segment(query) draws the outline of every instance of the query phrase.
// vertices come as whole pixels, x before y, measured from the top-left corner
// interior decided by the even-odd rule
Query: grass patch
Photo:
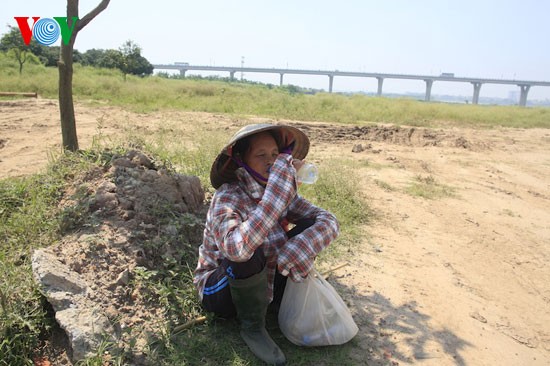
[[[494,106],[429,103],[408,99],[395,99],[355,95],[351,96],[333,93],[320,93],[308,95],[293,92],[287,87],[242,83],[235,81],[184,79],[168,79],[156,76],[142,78],[128,75],[125,82],[120,71],[81,66],[75,63],[73,89],[75,99],[92,103],[103,103],[108,100],[110,104],[121,106],[137,112],[147,112],[169,109],[261,116],[269,118],[314,121],[326,121],[360,125],[373,122],[428,127],[451,126],[462,126],[478,128],[490,128],[498,126],[528,128],[550,128],[550,108],[539,107],[525,108],[514,106]],[[24,67],[23,74],[19,76],[17,64],[0,53],[0,83],[4,91],[21,92],[36,92],[43,98],[57,98],[58,72],[56,68],[29,64]]]
[[[368,160],[364,160],[366,161],[362,161],[360,166],[364,166],[368,168],[368,169],[377,170],[381,170],[389,167],[393,167],[392,165],[384,164],[379,163],[370,161]]]
[[[211,320],[206,324],[198,326],[175,335],[167,333],[162,340],[154,344],[150,358],[151,362],[161,365],[235,365],[260,366],[265,364],[255,357],[244,343],[240,336],[238,323],[234,320]],[[345,345],[336,347],[316,347],[310,348],[298,347],[287,341],[276,325],[276,317],[272,314],[267,314],[267,328],[272,338],[280,347],[289,361],[291,365],[351,364],[349,354],[355,345],[353,341]]]
[[[41,340],[47,338],[54,320],[32,278],[30,259],[33,248],[51,245],[60,239],[64,232],[89,224],[85,205],[61,209],[57,208],[63,193],[73,180],[107,163],[115,153],[122,152],[128,147],[139,147],[155,158],[155,164],[181,173],[198,175],[204,186],[209,186],[209,171],[211,162],[228,137],[224,133],[213,131],[202,131],[200,125],[186,132],[193,134],[194,143],[185,145],[173,137],[184,132],[159,120],[159,126],[151,126],[154,133],[133,129],[129,125],[125,141],[111,141],[98,135],[92,149],[73,154],[61,155],[44,173],[23,178],[0,179],[0,233],[3,243],[0,252],[1,275],[0,292],[1,313],[0,334],[2,340],[0,351],[0,365],[30,364],[33,354]],[[242,341],[235,321],[220,322],[211,318],[204,324],[173,335],[174,326],[204,314],[197,300],[192,280],[192,273],[197,261],[195,249],[185,245],[182,249],[187,253],[176,256],[183,261],[166,260],[154,270],[137,269],[131,286],[138,287],[163,307],[169,316],[170,324],[165,324],[163,333],[151,335],[147,355],[147,362],[163,365],[257,365],[261,364]],[[341,226],[341,236],[321,256],[320,261],[331,261],[352,248],[360,239],[360,226],[369,219],[369,209],[357,194],[357,179],[349,163],[331,159],[320,166],[321,177],[316,185],[300,187],[300,193],[318,205],[336,214]],[[294,365],[329,364],[349,364],[355,345],[353,341],[341,347],[315,348],[297,347],[287,341],[275,325],[277,320],[273,317],[267,321],[272,336]],[[125,364],[127,351],[105,341],[96,351],[96,355],[79,363],[80,365]],[[172,238],[161,237],[143,245],[157,246]],[[153,213],[169,218],[171,214],[164,212]],[[73,194],[78,197],[78,190]]]
[[[377,186],[388,192],[395,191],[395,188],[388,183],[387,182],[376,179],[375,178],[374,182]]]
[[[421,197],[427,199],[436,199],[455,196],[455,189],[449,186],[440,183],[436,181],[434,177],[430,175],[425,177],[420,176],[422,175],[417,175],[412,183],[406,188],[406,192],[412,196]]]
[[[66,159],[62,164],[51,168],[47,173],[34,175],[23,178],[11,178],[0,180],[0,239],[2,243],[0,250],[0,340],[0,365],[17,365],[27,363],[41,336],[48,332],[53,321],[47,314],[44,301],[33,279],[30,260],[33,249],[50,245],[60,238],[60,224],[62,217],[56,208],[66,183],[75,165],[70,163],[70,159]]]
[[[164,165],[169,166],[180,173],[198,176],[205,188],[211,187],[210,182],[210,168],[212,163],[217,155],[228,140],[227,132],[218,130],[212,131],[201,131],[200,126],[192,120],[184,123],[196,125],[192,131],[184,131],[185,127],[182,121],[171,121],[159,121],[159,127],[151,133],[135,130],[131,125],[125,126],[125,140],[121,143],[131,146],[136,146],[148,152]],[[178,136],[189,135],[185,143]]]
[[[301,185],[298,192],[314,204],[331,212],[336,216],[340,224],[340,237],[318,256],[320,260],[333,260],[354,251],[356,243],[361,241],[362,233],[361,228],[372,217],[372,213],[362,197],[358,195],[360,191],[359,180],[354,171],[353,162],[340,159],[333,159],[324,162],[319,168],[319,179],[314,185]]]

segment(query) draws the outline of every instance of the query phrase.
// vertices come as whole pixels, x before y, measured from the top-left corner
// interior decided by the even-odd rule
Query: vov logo
[[[33,21],[32,27],[30,27],[28,21],[30,17],[13,17],[17,22],[19,28],[25,45],[29,45],[33,36],[38,43],[42,45],[49,46],[56,42],[61,34],[62,40],[65,45],[68,45],[79,17],[72,17],[72,24],[70,28],[67,21],[67,17],[56,17],[50,18],[32,17]]]

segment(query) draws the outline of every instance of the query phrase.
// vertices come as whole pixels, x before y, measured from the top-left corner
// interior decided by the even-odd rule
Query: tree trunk
[[[73,70],[73,53],[74,43],[77,35],[78,29],[75,27],[71,38],[67,45],[61,42],[60,59],[58,63],[59,79],[59,102],[62,137],[63,148],[69,151],[75,151],[79,150],[76,128],[72,88]],[[78,16],[78,0],[67,0],[67,21],[72,22],[72,16]],[[69,26],[73,25],[69,23]]]
[[[76,124],[72,91],[73,67],[73,62],[72,58],[73,52],[73,46],[70,42],[69,45],[61,44],[61,58],[58,63],[59,77],[59,101],[60,115],[62,134],[63,148],[70,151],[75,151],[79,149],[76,128]]]
[[[76,124],[74,108],[72,88],[73,72],[73,53],[74,45],[78,32],[83,28],[94,18],[108,6],[110,0],[102,0],[99,5],[81,19],[78,20],[68,44],[61,42],[60,59],[58,63],[59,79],[59,102],[63,149],[70,151],[76,151],[79,149],[76,129]],[[72,21],[73,17],[78,17],[79,0],[67,0],[67,16],[68,26],[72,27]]]
[[[16,57],[19,63],[19,74],[22,75],[23,65],[25,63],[27,54],[26,53],[25,51],[18,50],[14,50]],[[23,55],[24,53],[25,57],[23,59]]]

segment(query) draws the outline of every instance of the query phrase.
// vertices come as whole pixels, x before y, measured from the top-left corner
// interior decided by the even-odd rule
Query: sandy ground
[[[348,266],[336,271],[331,277],[349,302],[360,330],[357,339],[357,364],[386,365],[550,365],[550,187],[550,129],[503,129],[481,130],[450,128],[433,130],[379,126],[360,129],[326,124],[299,122],[312,139],[311,159],[322,165],[323,160],[335,156],[354,161],[362,190],[357,193],[368,201],[376,216],[364,229],[364,240],[356,245]],[[0,102],[0,178],[37,172],[44,168],[50,156],[59,152],[61,139],[57,101],[31,99]],[[146,127],[166,118],[166,114],[135,114],[112,107],[88,107],[76,104],[78,139],[82,148],[89,147],[97,133],[113,137],[120,133],[123,122]],[[434,182],[453,191],[451,196],[429,199],[407,194],[407,187],[419,179]],[[201,121],[207,129],[228,128],[232,123],[228,117],[171,111],[170,119]],[[363,145],[364,151],[352,152],[353,146]]]

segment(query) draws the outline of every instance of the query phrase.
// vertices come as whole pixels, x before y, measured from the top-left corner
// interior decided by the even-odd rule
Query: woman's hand
[[[293,159],[292,164],[297,172],[298,172],[300,168],[304,165],[304,161],[303,161],[299,159]]]

